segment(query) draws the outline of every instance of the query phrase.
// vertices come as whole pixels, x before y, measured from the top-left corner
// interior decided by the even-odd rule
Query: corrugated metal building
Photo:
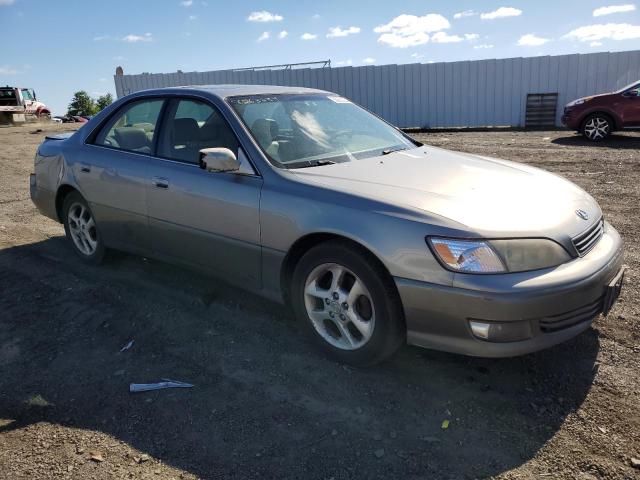
[[[521,126],[552,122],[559,126],[563,105],[575,98],[614,90],[640,78],[640,49],[635,51],[582,54],[420,64],[260,70],[226,70],[218,71],[158,74],[114,75],[117,97],[142,89],[172,86],[218,84],[264,84],[302,86],[322,89],[338,93],[375,112],[399,127],[429,127]],[[549,119],[544,113],[552,113]]]

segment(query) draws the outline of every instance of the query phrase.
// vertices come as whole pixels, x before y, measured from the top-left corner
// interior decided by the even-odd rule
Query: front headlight
[[[589,101],[594,97],[586,97],[578,99],[577,99],[568,103],[566,106],[567,107],[571,107],[583,104],[588,101]]]
[[[583,104],[586,101],[583,99],[579,99],[572,101],[567,104],[566,107],[571,107]]]
[[[451,270],[462,273],[495,273],[520,272],[553,267],[569,261],[571,257],[567,251],[559,244],[549,239],[516,239],[494,240],[463,240],[433,237],[429,237],[428,242],[433,252],[445,267]]]
[[[493,273],[506,272],[506,268],[498,255],[489,245],[486,241],[461,240],[432,237],[428,239],[433,251],[444,265],[455,271],[469,273]]]

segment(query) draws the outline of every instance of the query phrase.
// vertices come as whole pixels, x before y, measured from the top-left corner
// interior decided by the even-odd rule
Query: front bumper
[[[395,280],[404,307],[408,344],[480,357],[507,357],[520,355],[547,348],[570,339],[587,329],[603,308],[606,288],[623,266],[622,241],[617,231],[607,223],[604,234],[595,247],[586,255],[553,269],[501,275],[456,275],[452,287],[399,278]],[[496,342],[478,339],[471,331],[470,319],[498,325],[516,326],[517,332],[526,332],[522,340]]]

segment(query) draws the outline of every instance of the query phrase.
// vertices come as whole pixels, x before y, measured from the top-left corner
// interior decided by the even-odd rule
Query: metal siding
[[[624,52],[601,53],[440,63],[304,69],[252,70],[241,71],[225,70],[219,71],[113,76],[117,98],[139,90],[182,85],[200,85],[229,83],[304,86],[333,91],[353,100],[401,127],[429,126],[433,127],[507,125],[520,126],[524,124],[527,93],[558,93],[557,124],[564,105],[575,98],[618,89],[640,77],[640,50]]]

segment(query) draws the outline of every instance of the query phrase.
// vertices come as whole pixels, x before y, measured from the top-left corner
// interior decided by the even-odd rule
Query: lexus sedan
[[[404,343],[475,356],[500,357],[520,355],[560,343],[586,330],[599,314],[607,314],[620,293],[624,273],[621,238],[591,196],[564,178],[523,164],[436,148],[421,144],[346,98],[324,91],[294,87],[221,85],[147,90],[124,97],[102,111],[74,134],[49,137],[38,148],[30,181],[32,201],[44,215],[63,223],[70,246],[84,262],[100,263],[108,249],[118,249],[204,270],[242,288],[290,305],[306,331],[333,359],[357,365],[369,365],[387,358]]]

